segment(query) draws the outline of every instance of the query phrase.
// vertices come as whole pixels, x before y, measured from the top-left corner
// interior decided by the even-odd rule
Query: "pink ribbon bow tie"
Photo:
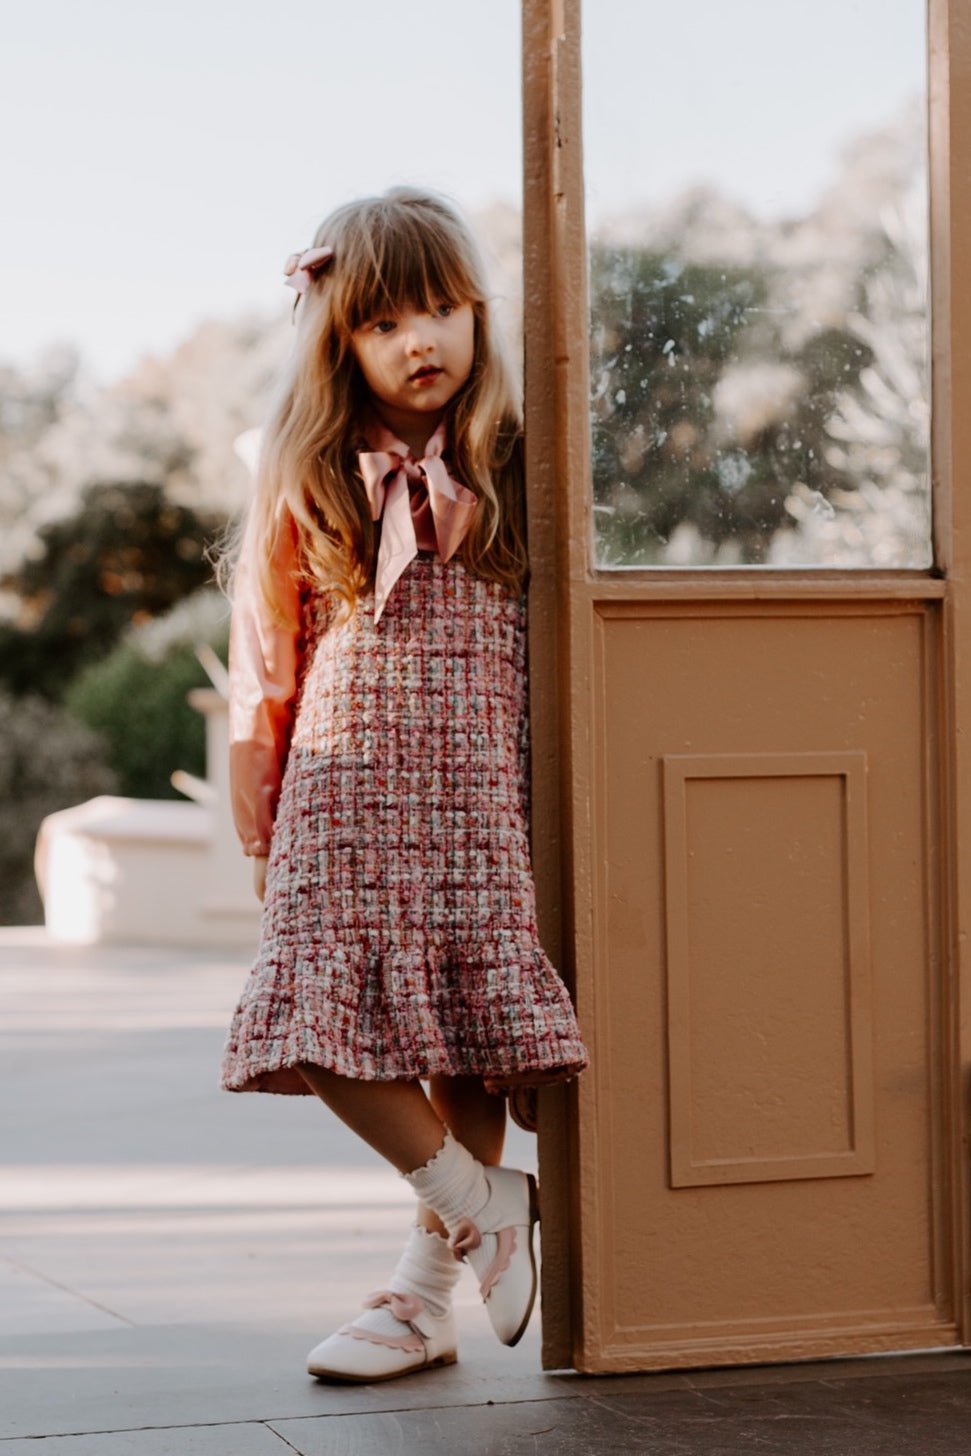
[[[445,425],[440,425],[426,445],[426,455],[416,463],[407,447],[384,430],[389,448],[362,452],[358,456],[373,521],[381,520],[381,535],[375,575],[375,622],[379,621],[392,588],[419,551],[411,498],[413,488],[417,497],[427,491],[437,553],[444,563],[456,553],[472,522],[477,503],[476,495],[449,475],[442,457],[445,441]]]

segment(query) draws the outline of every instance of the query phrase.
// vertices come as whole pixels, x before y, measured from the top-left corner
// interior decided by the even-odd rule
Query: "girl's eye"
[[[372,326],[374,331],[380,334],[386,334],[394,330],[395,324],[393,320],[386,319],[375,322]]]
[[[454,311],[456,306],[452,303],[444,302],[438,305],[436,309],[437,316],[445,318],[449,317]]]

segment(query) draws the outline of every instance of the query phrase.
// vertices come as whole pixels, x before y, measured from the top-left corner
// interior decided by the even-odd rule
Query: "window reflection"
[[[930,565],[927,220],[925,98],[918,92],[879,125],[861,128],[831,161],[831,181],[813,196],[775,208],[747,204],[736,196],[737,179],[686,183],[673,197],[637,197],[638,155],[629,155],[630,200],[624,209],[606,207],[598,195],[598,166],[612,166],[597,137],[610,135],[605,120],[633,135],[637,109],[661,104],[644,88],[620,88],[587,104],[587,175],[590,244],[591,386],[595,548],[599,567],[720,566],[919,568]],[[587,89],[597,86],[597,45],[627,7],[619,0],[587,6]],[[703,26],[692,39],[696,92],[703,97],[707,66],[724,68],[726,57],[705,51]],[[710,124],[731,129],[733,114],[715,98]],[[819,55],[799,58],[825,80],[825,45]],[[921,80],[923,54],[913,60],[915,89]],[[683,10],[709,13],[704,0],[695,0]],[[806,161],[793,142],[790,167]],[[668,129],[669,146],[678,149],[677,126]],[[641,173],[651,175],[650,146]],[[739,13],[754,16],[760,7],[750,4]]]

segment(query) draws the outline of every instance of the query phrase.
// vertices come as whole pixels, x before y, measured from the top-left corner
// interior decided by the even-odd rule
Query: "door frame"
[[[718,573],[687,569],[609,574],[592,570],[587,272],[581,123],[580,0],[523,0],[524,307],[530,596],[530,668],[533,751],[534,864],[541,932],[546,946],[573,991],[594,1067],[570,1087],[545,1089],[540,1098],[539,1149],[543,1188],[543,1367],[594,1370],[650,1368],[601,1346],[595,1250],[602,1227],[593,1176],[604,1131],[597,1107],[598,990],[594,975],[597,930],[592,916],[597,779],[592,754],[595,606],[613,603],[741,603],[913,601],[939,616],[934,692],[939,717],[935,867],[938,887],[930,923],[939,929],[931,954],[944,1004],[937,1035],[943,1103],[935,1180],[939,1218],[949,1231],[945,1278],[960,1342],[969,1343],[971,1295],[967,1289],[971,1198],[965,1145],[968,1135],[971,1052],[969,973],[971,911],[971,734],[958,726],[971,723],[971,490],[954,487],[971,468],[971,409],[959,407],[971,394],[971,291],[957,273],[971,247],[971,0],[930,0],[928,29],[932,352],[932,480],[936,568],[931,573],[809,570]]]

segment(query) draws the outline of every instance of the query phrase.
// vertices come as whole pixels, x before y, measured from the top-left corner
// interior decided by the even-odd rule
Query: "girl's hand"
[[[253,860],[253,879],[255,892],[258,898],[262,902],[265,895],[267,862],[267,858],[256,856]]]

